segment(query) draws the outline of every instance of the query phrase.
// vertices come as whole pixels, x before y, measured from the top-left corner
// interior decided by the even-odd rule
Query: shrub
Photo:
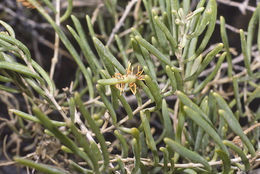
[[[26,148],[22,149],[23,157],[13,157],[14,162],[45,173],[208,173],[248,171],[257,166],[259,135],[259,106],[253,111],[248,105],[257,101],[259,90],[259,61],[252,46],[254,37],[259,41],[259,33],[254,32],[259,20],[260,6],[256,8],[249,23],[247,34],[240,29],[240,39],[244,64],[243,70],[239,73],[234,70],[231,50],[226,32],[225,19],[220,16],[220,35],[222,42],[208,49],[209,42],[216,27],[217,13],[217,2],[213,0],[201,0],[193,10],[189,1],[180,2],[176,0],[155,1],[149,0],[124,2],[113,0],[104,0],[109,20],[97,7],[92,16],[86,15],[86,21],[81,21],[72,14],[72,0],[68,0],[67,9],[59,19],[59,10],[48,0],[40,1],[28,0],[23,2],[26,6],[36,9],[53,28],[56,35],[53,58],[50,71],[47,71],[34,60],[25,44],[18,40],[12,27],[2,20],[1,24],[7,30],[0,33],[0,83],[1,95],[5,96],[11,123],[2,118],[4,124],[10,127],[18,140],[35,139],[35,145],[31,148],[34,152],[26,155]],[[59,40],[64,45],[77,65],[76,77],[67,88],[57,89],[53,77],[59,54]],[[72,25],[67,25],[67,29],[62,28],[64,21],[69,21],[70,17]],[[246,127],[240,124],[240,119],[247,119]],[[228,92],[224,85],[229,86],[232,90]],[[118,11],[117,5],[126,8]],[[17,101],[18,96],[23,96],[23,100]],[[56,14],[56,21],[51,15]],[[124,32],[117,34],[123,28]]]

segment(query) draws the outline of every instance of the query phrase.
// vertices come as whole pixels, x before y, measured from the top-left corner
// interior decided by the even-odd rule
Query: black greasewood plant
[[[116,6],[119,1],[113,0],[105,0],[104,4],[114,19],[106,21],[101,13],[94,13],[92,17],[86,15],[86,24],[88,31],[84,30],[82,24],[77,17],[71,15],[72,7],[72,0],[68,0],[68,8],[60,21],[54,20],[45,9],[49,9],[55,14],[59,13],[49,0],[43,0],[40,4],[34,0],[27,0],[31,7],[36,9],[46,19],[77,64],[78,68],[74,81],[71,86],[63,91],[58,91],[52,78],[31,56],[29,49],[15,37],[14,30],[4,20],[0,22],[6,30],[0,32],[0,85],[1,93],[10,96],[22,94],[27,102],[28,111],[22,111],[18,108],[8,108],[12,118],[16,116],[16,124],[13,124],[13,130],[22,141],[26,136],[39,136],[56,139],[60,143],[56,152],[63,156],[63,159],[53,156],[49,162],[42,160],[34,161],[34,156],[12,157],[15,162],[45,173],[147,173],[226,173],[242,171],[248,171],[254,167],[259,159],[259,106],[254,112],[249,106],[260,94],[259,77],[259,53],[253,55],[253,39],[256,34],[258,48],[260,48],[260,33],[254,31],[260,20],[260,6],[257,7],[248,25],[247,37],[240,29],[241,46],[245,66],[243,71],[236,74],[232,67],[232,58],[227,37],[224,18],[220,16],[220,27],[222,43],[216,44],[212,50],[205,50],[216,26],[217,14],[217,0],[200,0],[195,9],[190,10],[190,1],[167,0],[159,1],[154,0],[130,1],[122,15],[118,12]],[[66,25],[68,30],[76,41],[85,59],[80,59],[80,54],[65,34],[60,23],[69,17],[75,26]],[[44,131],[39,130],[37,135],[28,128],[38,123]],[[223,83],[227,83],[234,89],[229,93],[223,89]],[[238,121],[243,117],[248,119],[247,125],[243,128]],[[125,31],[122,35],[116,35],[123,23]],[[97,35],[93,26],[98,29],[101,34]],[[79,81],[83,81],[84,88],[80,88]],[[39,153],[35,153],[39,159],[43,158]],[[54,121],[61,116],[62,121]],[[129,12],[135,7],[132,16]]]

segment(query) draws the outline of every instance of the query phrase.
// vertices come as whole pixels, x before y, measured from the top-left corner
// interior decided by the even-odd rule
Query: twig
[[[3,142],[3,153],[5,157],[8,161],[12,161],[8,155],[6,151],[6,147],[7,135],[5,135]]]
[[[258,127],[260,127],[260,123],[257,123],[253,125],[245,130],[244,129],[244,134],[246,134],[246,135],[253,130]],[[234,143],[238,145],[242,146],[242,144],[241,140],[239,136],[236,136],[233,140]]]
[[[119,21],[113,29],[111,34],[106,45],[107,46],[109,46],[111,43],[116,33],[120,28],[123,25],[124,21],[129,13],[131,9],[138,0],[131,0],[126,7],[126,8],[122,16]]]
[[[174,122],[173,121],[174,125],[174,132],[176,135],[176,131],[178,123],[178,117],[177,119],[178,115],[179,103],[179,98],[178,98],[174,106],[174,113],[173,118],[172,118]]]
[[[240,33],[239,29],[232,26],[228,24],[225,24],[225,28],[228,29],[233,32],[236,33],[240,34]],[[220,25],[220,21],[218,20],[215,22]],[[245,35],[249,34],[246,32],[245,32],[244,31]]]
[[[150,98],[148,101],[141,106],[135,109],[137,110],[133,111],[133,115],[135,115],[136,114],[147,106],[152,103],[152,101]],[[118,122],[118,126],[121,125],[128,120],[128,115],[126,116],[121,120]],[[113,125],[103,130],[102,133],[108,132],[109,131],[115,128],[115,126]]]
[[[34,21],[28,18],[26,18],[22,15],[17,15],[17,13],[12,10],[9,8],[8,8],[0,3],[0,11],[2,11],[2,10],[11,16],[12,16],[20,20],[21,22],[26,24],[33,28],[48,29],[52,28],[51,27],[51,25],[47,23],[41,23],[37,22],[37,23]]]
[[[174,164],[174,167],[179,168],[192,168],[205,167],[202,164],[198,163],[188,163],[184,164]],[[118,157],[119,158],[122,160],[122,162],[127,163],[133,162],[136,159],[132,158],[121,158],[120,156],[116,155],[110,161],[110,163],[116,162]],[[146,158],[141,158],[142,163],[146,166],[154,166],[154,162],[150,159]],[[220,160],[218,161],[212,161],[208,162],[210,166],[216,166],[221,165],[224,163]],[[232,164],[235,163],[241,162],[243,160],[239,157],[238,157],[230,160]],[[158,163],[158,165],[163,167],[165,165],[162,163]],[[249,159],[251,159],[251,155],[249,155],[245,156]],[[84,165],[85,163],[86,162],[81,162],[78,164]],[[171,167],[171,164],[169,163],[166,165],[169,167]],[[99,163],[102,163],[102,161],[99,161]],[[256,159],[259,160],[260,160],[260,159]]]
[[[134,17],[135,21],[138,21],[138,12],[140,8],[141,4],[142,1],[140,0],[138,0],[137,4],[134,10]]]
[[[216,81],[214,79],[213,81],[208,83],[209,86],[215,84],[222,84],[227,83],[232,81],[232,78],[227,77],[223,77],[225,78],[222,78]],[[246,74],[247,72],[245,69],[242,73],[241,71],[240,73],[235,75],[235,77],[239,78]],[[260,67],[260,63],[254,63],[254,66],[251,67],[252,72],[253,71],[258,68]]]
[[[95,22],[99,13],[101,7],[102,7],[105,5],[102,3],[98,5],[94,11],[91,19],[91,23],[93,26]]]
[[[0,167],[5,166],[13,165],[17,163],[18,162],[12,161],[0,161]],[[35,152],[34,152],[32,153],[31,153],[27,155],[24,157],[22,158],[29,158],[34,155],[35,155]]]
[[[50,78],[53,79],[53,77],[56,65],[58,61],[59,45],[59,37],[57,33],[55,33],[55,39],[54,50],[54,54],[52,60],[52,62],[50,70]],[[56,0],[56,12],[55,21],[58,26],[60,26],[60,0]]]
[[[217,2],[227,5],[239,8],[239,9],[243,15],[244,14],[246,13],[246,9],[247,10],[254,12],[256,8],[248,5],[248,0],[245,0],[243,3],[235,2],[228,0],[229,1],[225,0],[217,0]]]
[[[13,161],[0,161],[0,167],[5,166],[7,166],[15,164],[15,162]]]
[[[102,0],[84,0],[86,1],[82,0],[73,0],[73,7],[81,7],[81,8],[85,6],[88,7],[93,6],[97,6],[101,4],[102,2]],[[62,9],[67,7],[68,6],[68,2],[66,1],[64,2],[63,2],[61,6],[62,8]]]
[[[82,121],[79,114],[75,111],[75,124],[76,122],[79,126],[80,127],[81,133],[85,135],[89,141],[93,141],[94,143],[95,139],[94,141],[93,136],[92,134],[85,125]]]
[[[129,28],[125,30],[118,34],[119,37],[122,37],[132,32],[132,28]],[[137,21],[139,22],[132,27],[135,28],[137,26],[141,26],[139,25],[145,22],[141,19],[142,20]]]
[[[40,42],[48,47],[52,49],[54,48],[54,44],[43,37],[41,36],[37,36],[37,38],[39,41]],[[61,48],[59,48],[59,50],[60,54],[66,58],[71,59],[69,60],[73,60],[72,56],[65,50]]]

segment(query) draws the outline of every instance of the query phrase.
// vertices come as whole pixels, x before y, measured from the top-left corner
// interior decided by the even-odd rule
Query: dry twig
[[[244,2],[242,3],[232,1],[228,0],[217,0],[217,2],[227,5],[239,8],[239,9],[243,15],[244,14],[246,13],[246,10],[248,10],[252,12],[254,12],[256,8],[248,5],[248,0],[244,0]]]
[[[111,34],[106,45],[107,46],[109,46],[111,44],[114,37],[117,32],[123,24],[125,20],[131,9],[138,0],[131,0],[126,7],[126,8],[122,16],[119,21],[113,29]]]

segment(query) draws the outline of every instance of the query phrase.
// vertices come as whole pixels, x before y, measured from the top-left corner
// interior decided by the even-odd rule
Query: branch
[[[131,9],[138,0],[131,0],[126,7],[126,8],[122,16],[119,21],[113,29],[111,34],[106,45],[108,48],[110,44],[111,44],[114,37],[114,36],[118,30],[119,30],[122,25],[123,25],[124,21],[129,13]]]
[[[239,9],[243,15],[244,14],[246,13],[246,9],[247,10],[254,12],[256,8],[248,5],[248,0],[244,0],[244,1],[243,3],[235,2],[228,0],[229,1],[225,0],[217,0],[217,2],[227,5],[239,8]]]

